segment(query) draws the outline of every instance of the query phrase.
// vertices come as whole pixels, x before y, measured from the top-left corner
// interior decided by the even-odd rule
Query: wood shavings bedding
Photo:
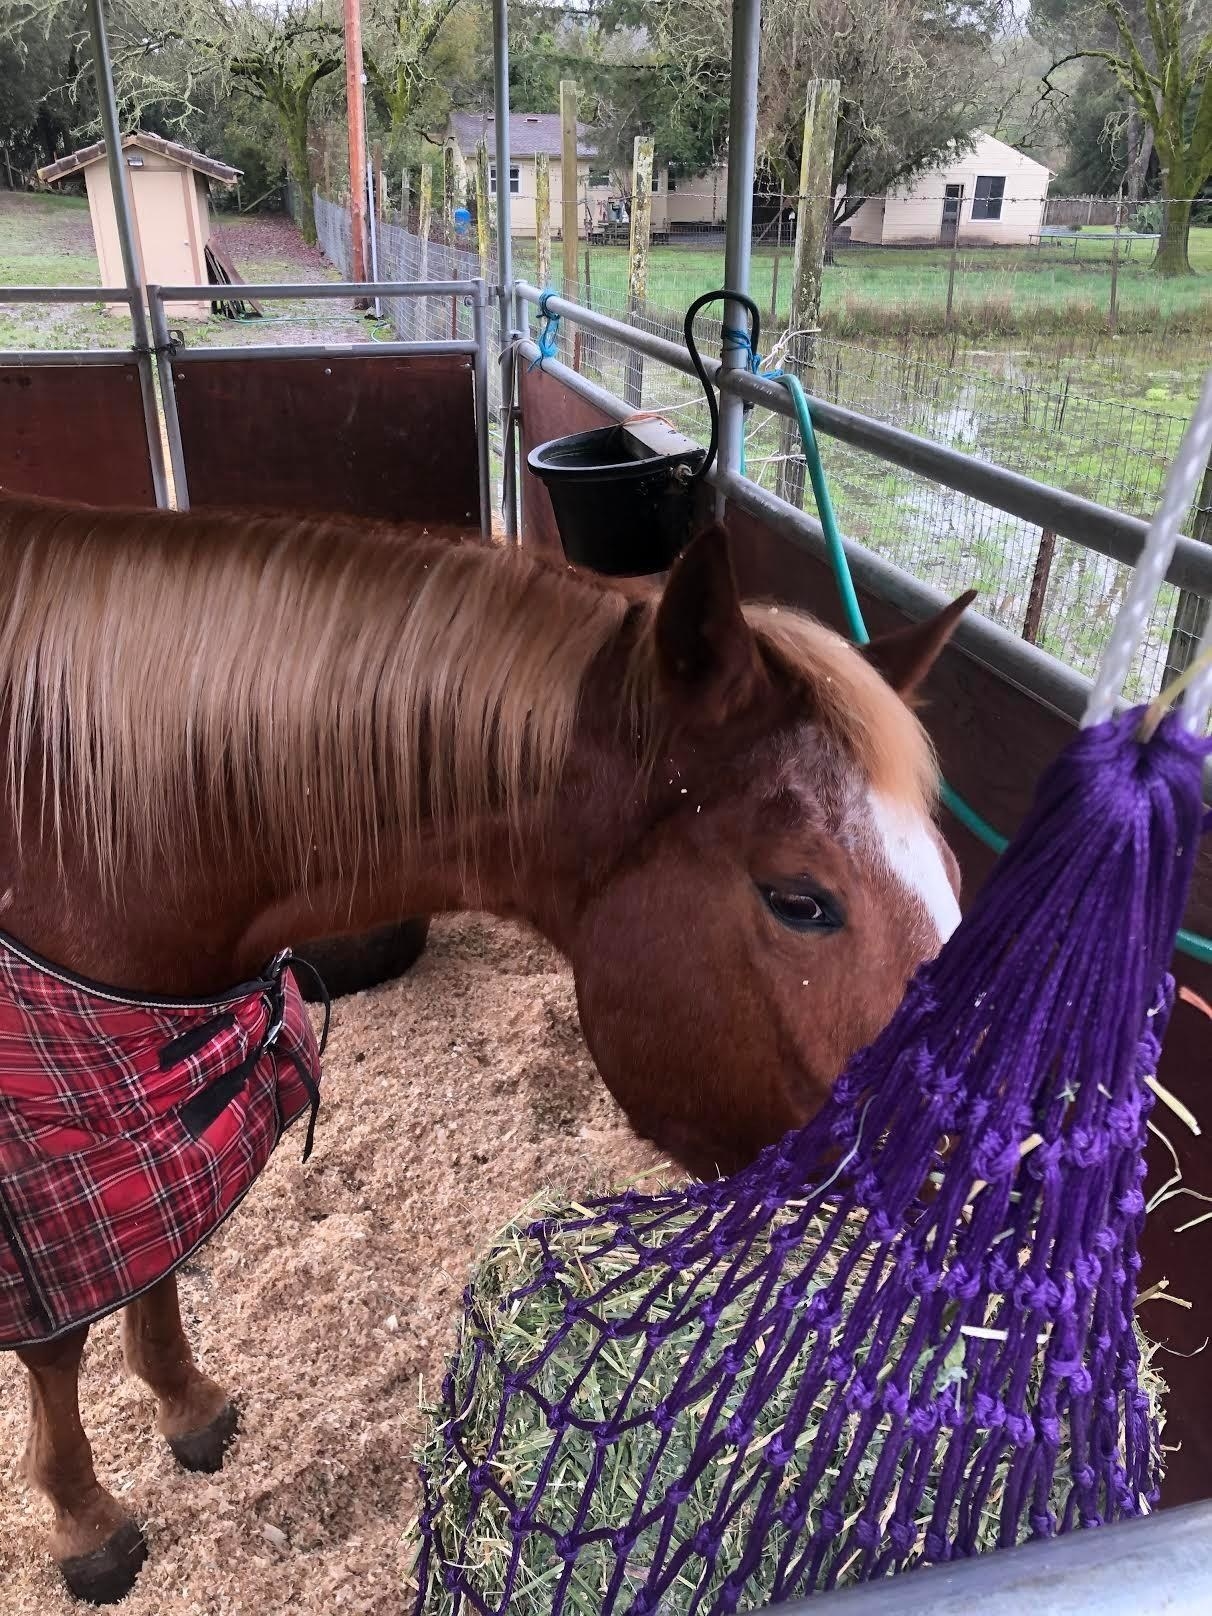
[[[435,923],[426,954],[403,980],[336,1004],[316,1153],[306,1168],[299,1163],[300,1134],[289,1135],[241,1209],[181,1275],[182,1313],[199,1361],[241,1404],[241,1434],[221,1474],[210,1477],[181,1473],[155,1432],[152,1396],[122,1368],[116,1317],[91,1332],[81,1383],[82,1411],[101,1479],[143,1522],[151,1553],[123,1616],[212,1616],[405,1612],[417,1492],[412,1452],[422,1430],[420,1399],[435,1390],[451,1349],[459,1300],[473,1256],[531,1195],[548,1186],[583,1194],[650,1170],[661,1158],[632,1135],[594,1070],[578,1029],[571,975],[552,950],[521,929],[477,916]],[[0,1356],[0,1616],[79,1616],[44,1549],[49,1508],[21,1479],[26,1374],[14,1356]]]

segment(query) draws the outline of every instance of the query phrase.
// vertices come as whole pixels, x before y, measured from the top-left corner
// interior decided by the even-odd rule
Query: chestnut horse
[[[0,741],[8,768],[8,804],[0,819],[0,926],[17,941],[68,970],[119,989],[203,997],[252,977],[279,948],[412,916],[472,908],[528,919],[572,961],[584,1033],[601,1074],[634,1126],[695,1172],[731,1171],[816,1110],[846,1058],[887,1023],[911,974],[957,924],[957,870],[931,819],[936,778],[930,746],[907,702],[970,598],[861,655],[824,627],[791,611],[741,605],[721,530],[701,534],[682,555],[663,591],[609,582],[510,551],[450,542],[422,531],[283,517],[102,512],[35,501],[0,501]],[[31,1381],[27,1477],[54,1505],[52,1551],[74,1592],[99,1601],[122,1596],[147,1552],[137,1524],[97,1480],[78,1408],[77,1377],[87,1329],[20,1351]],[[193,1364],[171,1275],[123,1311],[125,1361],[155,1393],[159,1429],[185,1466],[217,1469],[236,1422],[225,1392]]]

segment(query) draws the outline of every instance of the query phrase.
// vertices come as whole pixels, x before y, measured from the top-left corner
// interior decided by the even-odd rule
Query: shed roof
[[[123,151],[137,148],[162,156],[226,185],[234,185],[241,176],[242,171],[177,143],[147,132],[138,131],[123,137],[122,144]],[[106,155],[106,142],[102,140],[75,152],[39,169],[38,176],[43,183],[55,183],[78,173],[87,167],[104,160]]]
[[[509,119],[509,140],[511,156],[530,157],[543,153],[558,161],[562,154],[561,117],[553,113],[511,113]],[[449,129],[464,156],[472,155],[481,141],[487,137],[491,153],[496,119],[492,113],[470,112],[451,112]],[[587,125],[577,123],[577,148],[579,157],[590,158],[597,156],[598,148]]]

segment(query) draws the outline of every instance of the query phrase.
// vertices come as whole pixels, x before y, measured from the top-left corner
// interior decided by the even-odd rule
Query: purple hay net
[[[1138,712],[1080,734],[1045,775],[1030,815],[942,956],[919,972],[891,1025],[847,1067],[825,1112],[731,1179],[649,1196],[633,1191],[529,1227],[534,1276],[494,1304],[500,1317],[520,1317],[541,1290],[556,1327],[524,1352],[496,1346],[496,1324],[469,1290],[460,1375],[444,1385],[445,1476],[459,1474],[461,1491],[427,1473],[417,1611],[566,1610],[571,1586],[591,1562],[601,1612],[732,1611],[899,1569],[974,1552],[982,1519],[1002,1545],[1145,1512],[1157,1498],[1161,1467],[1133,1327],[1150,1087],[1173,991],[1167,970],[1201,831],[1201,743],[1168,717],[1147,747],[1137,743]],[[505,1427],[521,1414],[547,1443],[536,1480],[517,1486],[499,1456]],[[464,1552],[464,1530],[482,1510],[495,1514],[503,1547],[490,1576]],[[603,1353],[626,1358],[618,1406],[586,1407],[582,1393]],[[631,1488],[602,1504],[608,1455],[620,1443],[638,1455]],[[468,1425],[479,1379],[500,1389],[495,1417]],[[744,1316],[726,1351],[712,1349],[722,1314],[741,1307]],[[655,1367],[672,1344],[677,1358],[654,1401]],[[707,1488],[709,1508],[687,1524],[687,1499]],[[590,1257],[569,1261],[560,1240],[571,1232]]]

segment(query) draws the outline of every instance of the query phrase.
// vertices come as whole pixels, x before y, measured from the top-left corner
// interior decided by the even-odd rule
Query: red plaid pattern
[[[116,1309],[171,1272],[205,1240],[242,1199],[266,1163],[283,1131],[318,1099],[320,1051],[286,954],[275,960],[264,978],[211,1002],[171,1002],[121,994],[75,979],[0,936],[0,1349],[41,1342]]]

